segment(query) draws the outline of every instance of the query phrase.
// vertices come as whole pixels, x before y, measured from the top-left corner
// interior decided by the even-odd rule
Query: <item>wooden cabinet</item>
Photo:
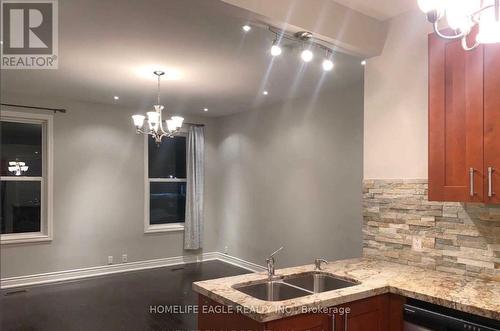
[[[334,331],[332,328],[332,317],[327,314],[302,314],[284,318],[268,322],[260,323],[246,316],[235,310],[227,308],[227,306],[222,305],[204,296],[199,295],[198,318],[198,330],[207,331],[301,331]]]
[[[387,295],[384,295],[357,301],[343,305],[344,309],[348,309],[348,314],[336,315],[335,327],[335,331],[386,331],[389,329],[388,324],[388,318],[389,304]]]
[[[429,200],[446,201],[482,201],[484,177],[483,166],[483,99],[481,95],[483,90],[482,49],[469,52],[464,51],[459,41],[445,41],[433,34],[429,38],[429,188]],[[473,179],[474,194],[470,196],[471,182],[471,175]]]
[[[266,323],[264,330],[269,331],[334,331],[332,328],[332,317],[327,314],[303,314],[301,315],[293,316],[291,317],[273,321]]]
[[[348,314],[335,315],[335,331],[399,331],[403,330],[403,306],[405,302],[405,298],[397,295],[388,294],[386,295],[381,295],[349,303],[341,306],[346,310],[348,309]]]
[[[491,182],[487,177],[484,193],[486,203],[500,203],[500,44],[493,44],[484,46],[484,172],[486,177],[491,176]]]
[[[356,301],[342,305],[338,307],[333,307],[324,313],[302,314],[268,322],[260,323],[237,312],[228,313],[228,309],[206,297],[199,295],[198,321],[198,330],[209,331],[213,330],[222,331],[226,330],[267,331],[403,331],[403,305],[406,299],[397,295],[387,294]]]
[[[500,176],[497,170],[500,166],[500,95],[500,48],[496,45],[482,46],[473,51],[463,51],[460,41],[443,40],[432,33],[429,38],[429,200],[440,201],[478,202],[499,203],[498,195],[494,195],[494,189],[500,185]],[[487,175],[490,167],[491,176]]]

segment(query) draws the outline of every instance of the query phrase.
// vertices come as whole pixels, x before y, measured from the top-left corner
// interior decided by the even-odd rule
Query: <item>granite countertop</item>
[[[262,272],[237,276],[197,282],[193,283],[193,289],[197,292],[208,297],[221,304],[239,307],[238,311],[259,322],[269,321],[303,313],[305,309],[326,308],[386,293],[393,293],[493,319],[500,320],[500,282],[492,280],[467,280],[463,277],[457,275],[383,261],[364,258],[331,262],[323,267],[323,272],[343,278],[361,282],[361,284],[342,289],[314,294],[289,300],[272,302],[256,299],[233,288],[234,285],[249,284],[266,280],[267,276],[266,272]],[[313,265],[302,266],[277,270],[275,275],[286,276],[315,270]]]

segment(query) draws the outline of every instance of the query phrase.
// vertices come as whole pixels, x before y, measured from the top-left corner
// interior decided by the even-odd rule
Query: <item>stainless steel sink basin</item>
[[[358,285],[359,283],[349,281],[332,276],[324,273],[318,272],[310,272],[302,274],[293,276],[287,279],[283,279],[284,282],[307,290],[316,293],[328,291],[335,290],[348,287]]]
[[[265,281],[267,282],[243,286],[239,287],[234,287],[238,290],[251,296],[262,300],[269,301],[279,301],[291,299],[304,296],[310,295],[311,293],[305,290],[294,287],[286,284],[281,281]]]

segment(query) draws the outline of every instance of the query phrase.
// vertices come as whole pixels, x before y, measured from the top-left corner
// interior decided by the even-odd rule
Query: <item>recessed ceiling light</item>
[[[362,66],[365,66],[366,64],[366,60],[362,60],[361,63]]]
[[[249,32],[251,30],[251,26],[247,24],[245,25],[243,25],[242,28],[244,32]]]
[[[119,100],[119,96],[114,96],[113,99],[115,100]]]
[[[208,111],[208,108],[204,108],[203,111],[206,112]]]
[[[264,95],[268,95],[270,93],[266,90],[265,90],[261,93]]]

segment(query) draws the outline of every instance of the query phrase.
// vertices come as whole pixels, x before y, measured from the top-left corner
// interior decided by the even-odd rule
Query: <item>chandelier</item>
[[[157,104],[153,106],[154,110],[146,113],[147,117],[147,124],[145,129],[144,124],[146,116],[138,114],[132,116],[133,121],[137,134],[142,134],[151,135],[155,140],[158,145],[161,143],[163,137],[167,137],[172,138],[179,132],[184,120],[184,118],[180,116],[173,116],[169,119],[165,121],[166,126],[166,130],[164,129],[162,117],[162,111],[165,107],[160,104],[160,78],[166,73],[162,71],[156,71],[152,72],[157,76]]]
[[[15,176],[20,176],[29,169],[29,167],[25,165],[25,162],[15,161],[9,161],[8,171],[12,172]]]
[[[463,48],[468,51],[476,48],[481,44],[500,43],[500,0],[418,0],[418,4],[420,8],[427,16],[428,21],[433,24],[434,31],[440,37],[446,39],[461,39]],[[449,33],[443,33],[439,28],[439,21],[446,16],[447,23],[453,32]],[[469,45],[468,35],[469,37],[478,25],[478,31],[473,45]]]

